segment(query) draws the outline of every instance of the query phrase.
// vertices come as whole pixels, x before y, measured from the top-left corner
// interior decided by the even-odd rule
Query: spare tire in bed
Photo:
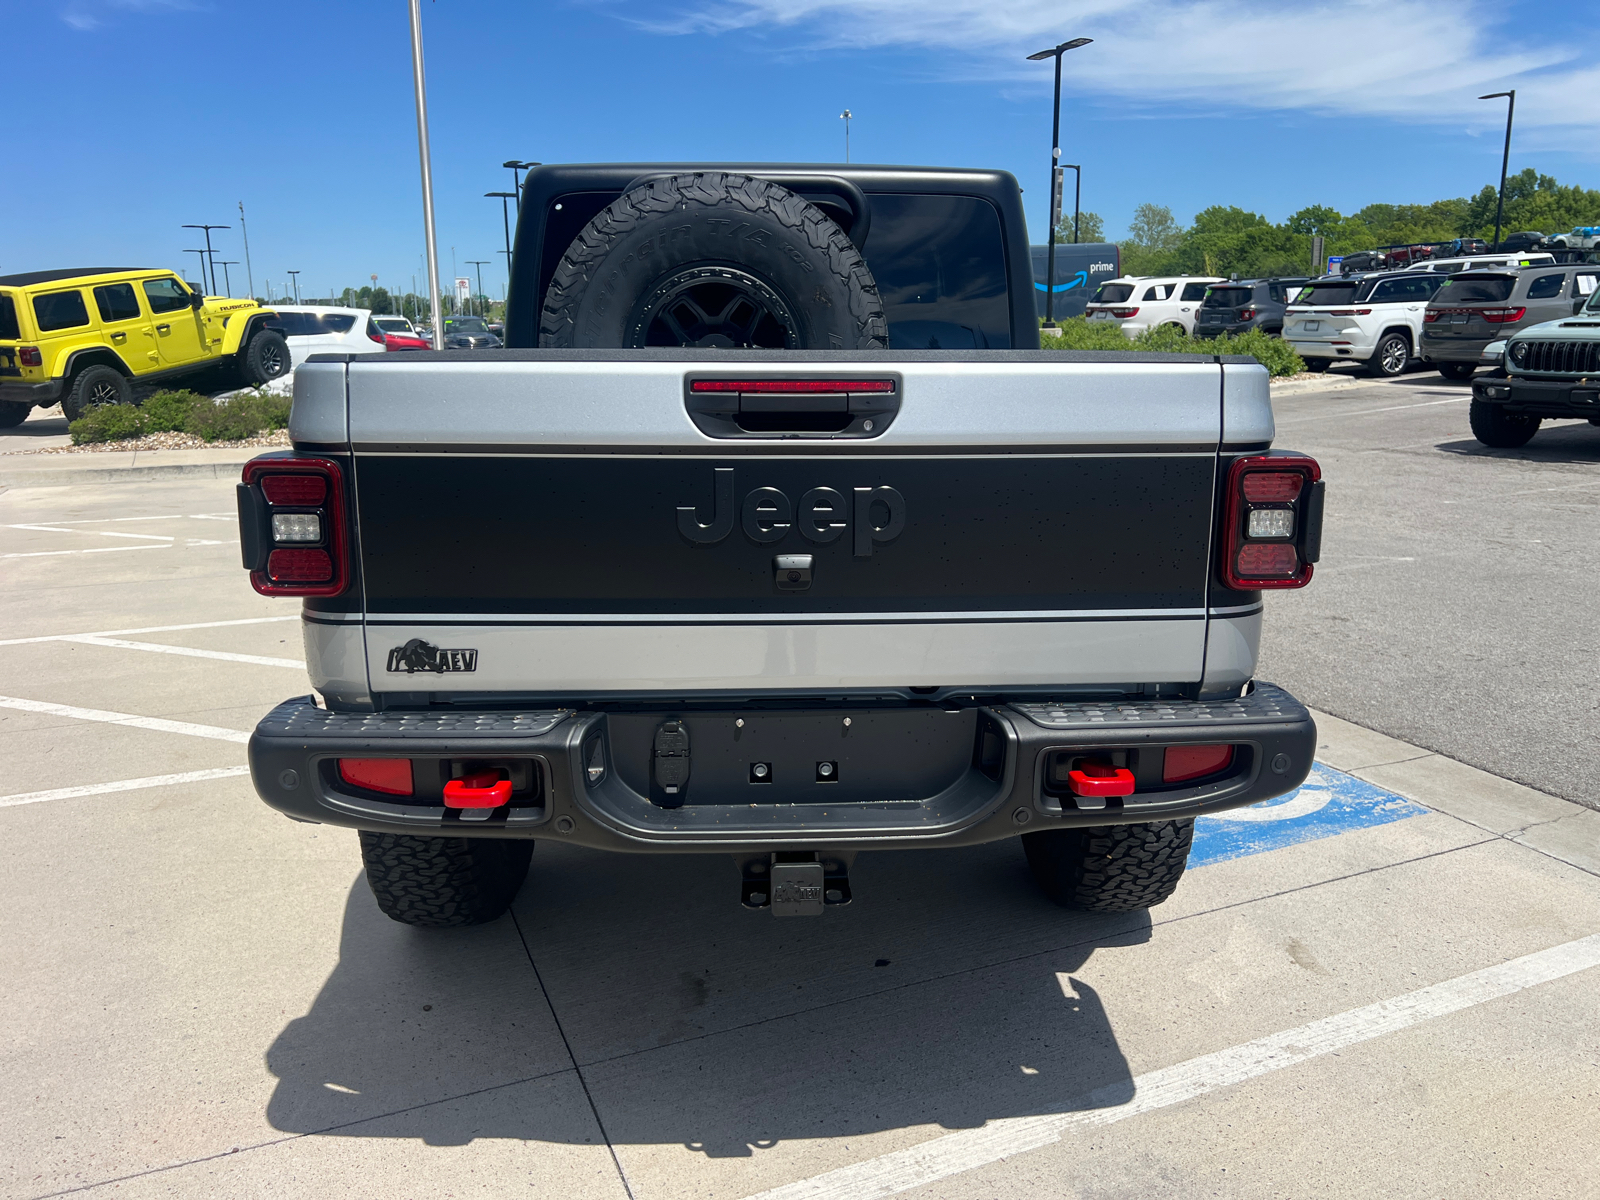
[[[540,346],[555,348],[681,347],[856,350],[888,348],[887,326],[878,289],[861,255],[840,227],[818,208],[780,185],[743,175],[709,171],[663,176],[629,191],[597,215],[573,240],[554,272],[541,313]]]

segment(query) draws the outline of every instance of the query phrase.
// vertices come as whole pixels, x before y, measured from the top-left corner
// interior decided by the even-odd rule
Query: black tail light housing
[[[271,596],[337,596],[348,586],[349,572],[342,473],[338,463],[327,459],[261,457],[246,464],[238,491],[242,559],[256,592]]]
[[[1222,551],[1221,574],[1228,587],[1237,590],[1303,588],[1309,582],[1320,553],[1324,486],[1317,461],[1302,455],[1270,453],[1233,460],[1227,480],[1223,536],[1219,539]]]

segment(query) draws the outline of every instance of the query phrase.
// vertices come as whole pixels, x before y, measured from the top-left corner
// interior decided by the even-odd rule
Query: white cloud
[[[1503,126],[1503,104],[1478,102],[1480,93],[1518,88],[1518,128],[1552,137],[1594,127],[1600,117],[1600,68],[1588,66],[1577,40],[1537,38],[1503,24],[1507,12],[1485,0],[1470,0],[1444,10],[1433,0],[1310,0],[1282,7],[1241,0],[1084,0],[1069,9],[1058,0],[692,0],[675,10],[630,19],[663,34],[748,34],[817,50],[902,48],[947,51],[946,76],[1037,84],[1050,78],[1050,64],[1022,62],[1024,54],[1079,35],[1096,42],[1066,55],[1064,77],[1075,92],[1138,109],[1169,111],[1178,104],[1209,113],[1283,110],[1396,118],[1402,122],[1490,131]]]

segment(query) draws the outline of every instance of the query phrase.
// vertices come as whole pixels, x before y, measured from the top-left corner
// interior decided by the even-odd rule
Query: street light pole
[[[433,349],[443,350],[443,327],[439,315],[439,284],[426,98],[422,38],[420,0],[409,0],[409,16],[422,188],[431,321],[433,328]]]
[[[1075,173],[1075,201],[1074,205],[1073,244],[1080,243],[1081,174],[1081,166],[1072,164],[1061,164],[1062,169],[1072,169]]]
[[[1054,307],[1056,226],[1059,220],[1059,213],[1056,207],[1059,202],[1058,187],[1060,150],[1059,125],[1060,115],[1061,59],[1065,52],[1091,43],[1092,39],[1076,38],[1028,56],[1028,61],[1040,61],[1052,57],[1055,63],[1050,190],[1052,210],[1050,217],[1050,236],[1047,255],[1046,306],[1045,328],[1055,330]]]
[[[840,118],[845,121],[845,161],[847,164],[851,162],[850,145],[850,123],[853,118],[853,114],[851,110],[847,108],[840,114]]]
[[[481,274],[481,269],[482,265],[489,265],[493,260],[466,260],[469,265],[473,265],[477,267],[478,290],[480,315],[486,315],[485,307],[483,301],[484,295]]]
[[[1501,233],[1505,194],[1505,186],[1508,167],[1515,99],[1515,89],[1509,91],[1480,96],[1480,100],[1508,98],[1508,107],[1504,147],[1495,225],[1495,249],[1501,241]]]
[[[302,272],[298,270],[290,270],[286,272],[291,276],[292,282],[292,288],[295,304],[299,306],[300,298],[297,275]]]
[[[211,264],[209,283],[206,284],[211,294],[215,294],[214,277],[215,261],[209,233],[213,229],[229,229],[227,225],[188,224],[181,227],[188,228],[199,228],[205,231],[206,245],[206,255]]]
[[[520,193],[522,185],[519,172],[530,169],[542,165],[538,162],[526,162],[515,160],[509,160],[502,163],[503,167],[513,170],[514,182],[514,194],[520,219]]]
[[[246,257],[245,264],[247,268],[247,280],[251,299],[256,295],[253,283],[253,270],[250,263],[250,254],[248,244],[248,236],[242,200],[237,204],[241,215],[241,229]]]
[[[225,260],[215,264],[223,267],[225,275],[225,287],[226,295],[231,299],[231,275],[227,268],[233,265],[240,265],[237,260]]]
[[[506,258],[507,278],[507,286],[509,290],[509,283],[512,252],[509,231],[509,207],[506,200],[516,199],[515,193],[495,192],[485,193],[485,198],[502,198],[503,221],[505,234],[505,248],[503,252]]]
[[[184,251],[187,253],[195,253],[200,256],[199,260],[201,279],[200,287],[203,291],[205,288],[205,251],[202,249],[189,249]]]

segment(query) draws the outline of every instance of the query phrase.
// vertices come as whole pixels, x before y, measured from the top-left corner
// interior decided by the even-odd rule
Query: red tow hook
[[[1127,769],[1096,761],[1085,761],[1069,772],[1069,788],[1076,795],[1088,797],[1123,796],[1132,794],[1136,788],[1133,773]]]
[[[453,779],[446,782],[442,791],[445,807],[467,810],[481,810],[483,814],[508,803],[512,794],[512,784],[509,779],[501,778],[499,772],[492,770],[471,772],[459,780]]]

